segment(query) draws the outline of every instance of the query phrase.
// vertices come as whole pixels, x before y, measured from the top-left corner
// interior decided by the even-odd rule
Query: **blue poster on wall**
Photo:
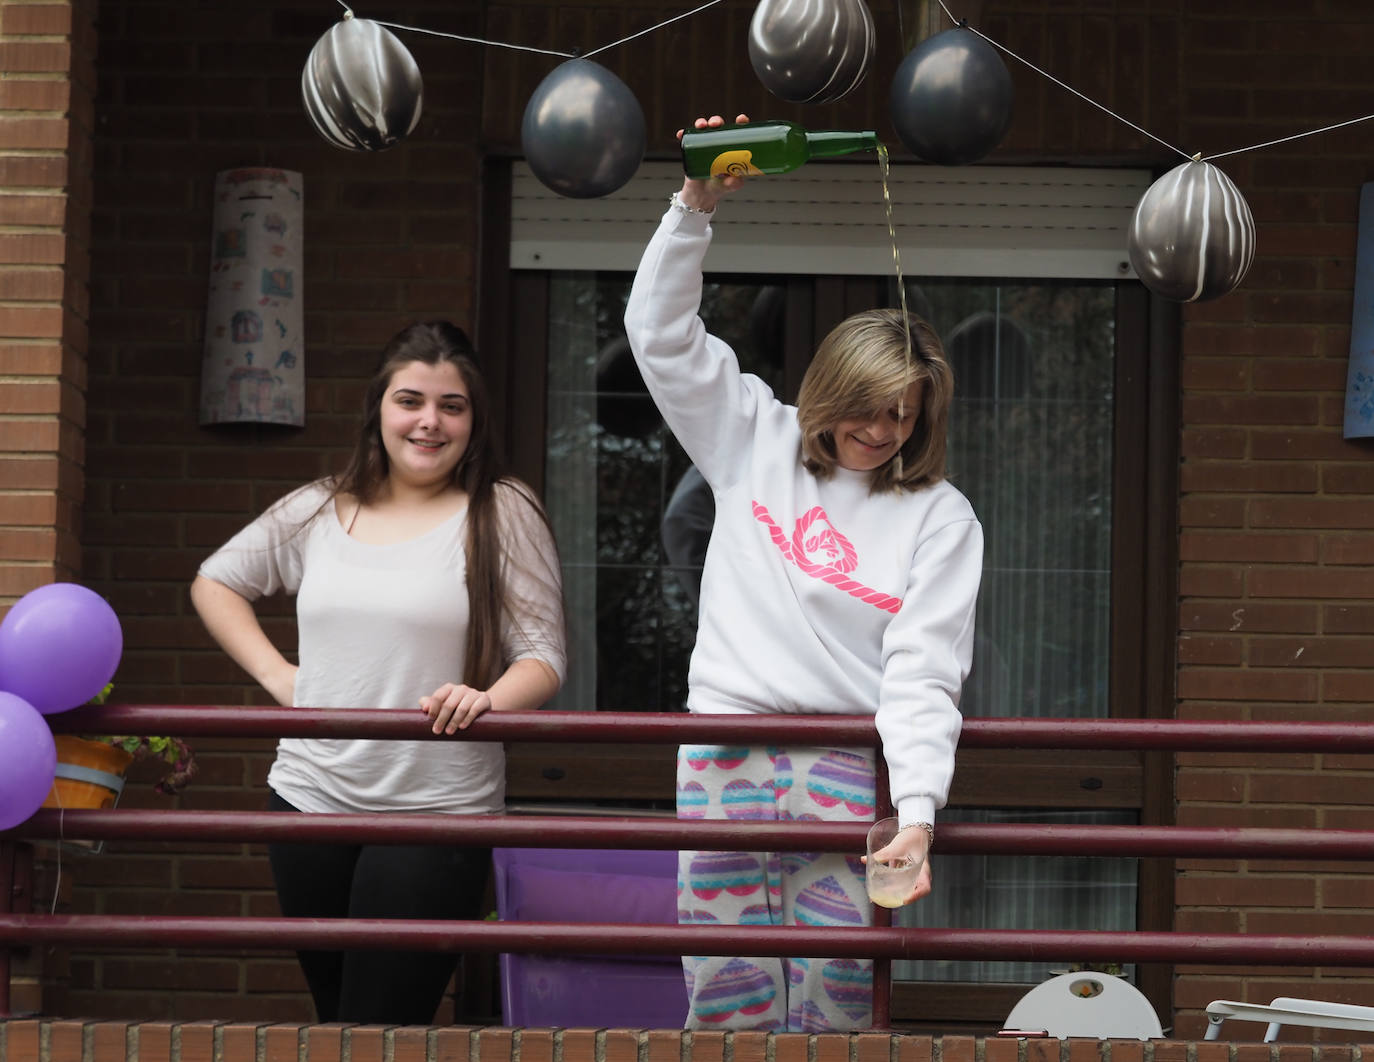
[[[1344,438],[1374,437],[1374,182],[1363,184],[1361,189],[1351,336],[1344,420]]]

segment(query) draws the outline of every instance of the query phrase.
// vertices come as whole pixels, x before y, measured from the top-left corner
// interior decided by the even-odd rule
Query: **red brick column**
[[[27,591],[54,581],[75,579],[80,569],[80,526],[84,479],[86,361],[88,337],[95,55],[94,0],[19,3],[0,0],[0,263],[0,614]],[[12,967],[11,1004],[15,1012],[42,1011],[44,988],[65,964],[65,956],[33,948]],[[41,849],[33,882],[44,883],[49,903],[54,874]]]
[[[24,3],[0,0],[0,169],[0,609],[33,588],[55,580],[74,578],[80,569],[79,529],[83,482],[90,225],[95,36],[93,0]]]

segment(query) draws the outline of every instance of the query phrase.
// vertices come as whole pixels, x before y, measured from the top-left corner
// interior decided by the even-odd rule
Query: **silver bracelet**
[[[925,830],[929,839],[928,847],[933,848],[934,840],[934,828],[932,823],[928,822],[917,822],[901,826],[897,832],[900,833],[910,829],[919,828]]]
[[[669,197],[669,203],[671,207],[688,214],[709,215],[714,214],[714,208],[708,210],[704,210],[687,204],[681,200],[678,192],[673,192]]]

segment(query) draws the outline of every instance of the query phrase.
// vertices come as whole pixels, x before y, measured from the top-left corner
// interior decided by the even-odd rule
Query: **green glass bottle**
[[[686,131],[681,140],[684,171],[689,178],[704,179],[714,176],[753,176],[783,173],[796,169],[812,158],[838,155],[865,150],[876,150],[880,144],[874,131],[809,131],[795,123],[784,121],[761,121],[710,129]]]

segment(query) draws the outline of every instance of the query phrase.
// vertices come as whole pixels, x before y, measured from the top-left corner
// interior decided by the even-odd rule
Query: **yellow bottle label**
[[[762,176],[765,172],[752,165],[752,151],[748,149],[737,149],[723,152],[715,157],[711,164],[710,173],[712,177],[741,176]]]

